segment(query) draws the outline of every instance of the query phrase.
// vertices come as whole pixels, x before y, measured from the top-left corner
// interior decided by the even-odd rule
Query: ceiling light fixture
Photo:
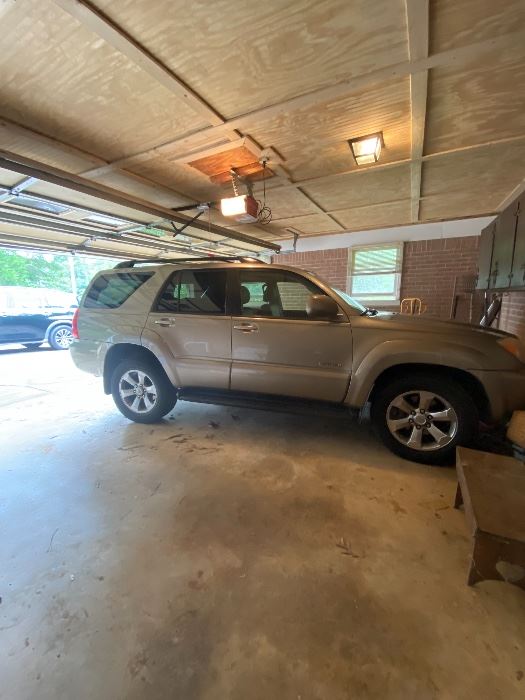
[[[352,151],[355,161],[358,166],[376,163],[379,159],[382,147],[384,143],[382,131],[377,133],[349,140],[348,142]]]

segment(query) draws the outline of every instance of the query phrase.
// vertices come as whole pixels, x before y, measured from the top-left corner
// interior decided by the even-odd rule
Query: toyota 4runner
[[[525,407],[525,350],[516,337],[500,331],[424,317],[416,317],[370,310],[309,272],[281,265],[268,265],[252,259],[205,259],[120,263],[115,269],[98,273],[86,290],[73,322],[72,356],[78,368],[103,377],[104,388],[127,419],[144,423],[156,422],[171,411],[178,399],[271,408],[305,404],[350,413],[370,402],[372,420],[385,445],[402,457],[426,463],[451,462],[456,445],[472,441],[480,421],[501,421],[513,410]]]

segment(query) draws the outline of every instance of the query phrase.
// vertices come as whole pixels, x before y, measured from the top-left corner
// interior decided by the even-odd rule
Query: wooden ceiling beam
[[[340,82],[239,116],[226,121],[222,124],[206,128],[116,160],[110,164],[109,168],[124,167],[152,157],[168,154],[172,157],[182,154],[203,141],[215,142],[229,131],[236,129],[245,129],[297,110],[310,108],[352,95],[362,93],[388,82],[402,79],[429,69],[453,64],[458,65],[471,61],[491,50],[505,51],[511,46],[521,46],[523,41],[523,34],[519,31],[510,34],[481,41],[463,47],[446,50],[415,61],[410,60],[346,79]],[[85,171],[83,175],[89,175],[91,171]]]
[[[429,70],[425,69],[421,71],[410,75],[411,131],[411,220],[415,222],[419,221],[422,172],[422,158],[424,146],[427,101],[428,79]],[[428,58],[429,42],[429,0],[405,0],[409,55],[410,61],[416,63]]]
[[[188,86],[185,82],[116,24],[86,0],[53,0],[56,4],[82,24],[132,61],[151,77],[180,99],[192,110],[213,126],[225,125],[225,119],[199,95]],[[240,136],[234,130],[226,129],[224,135],[234,140]]]

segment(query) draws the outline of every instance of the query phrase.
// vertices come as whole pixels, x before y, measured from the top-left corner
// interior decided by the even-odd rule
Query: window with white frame
[[[385,305],[399,303],[403,247],[403,243],[395,243],[351,248],[349,259],[349,267],[348,294],[366,305],[373,303]]]

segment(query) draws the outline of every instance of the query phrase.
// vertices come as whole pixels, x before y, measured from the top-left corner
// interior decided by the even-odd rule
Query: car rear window
[[[154,274],[152,273],[137,272],[127,273],[113,273],[97,277],[91,286],[85,298],[83,306],[89,308],[107,308],[114,309],[120,306],[143,284]]]

